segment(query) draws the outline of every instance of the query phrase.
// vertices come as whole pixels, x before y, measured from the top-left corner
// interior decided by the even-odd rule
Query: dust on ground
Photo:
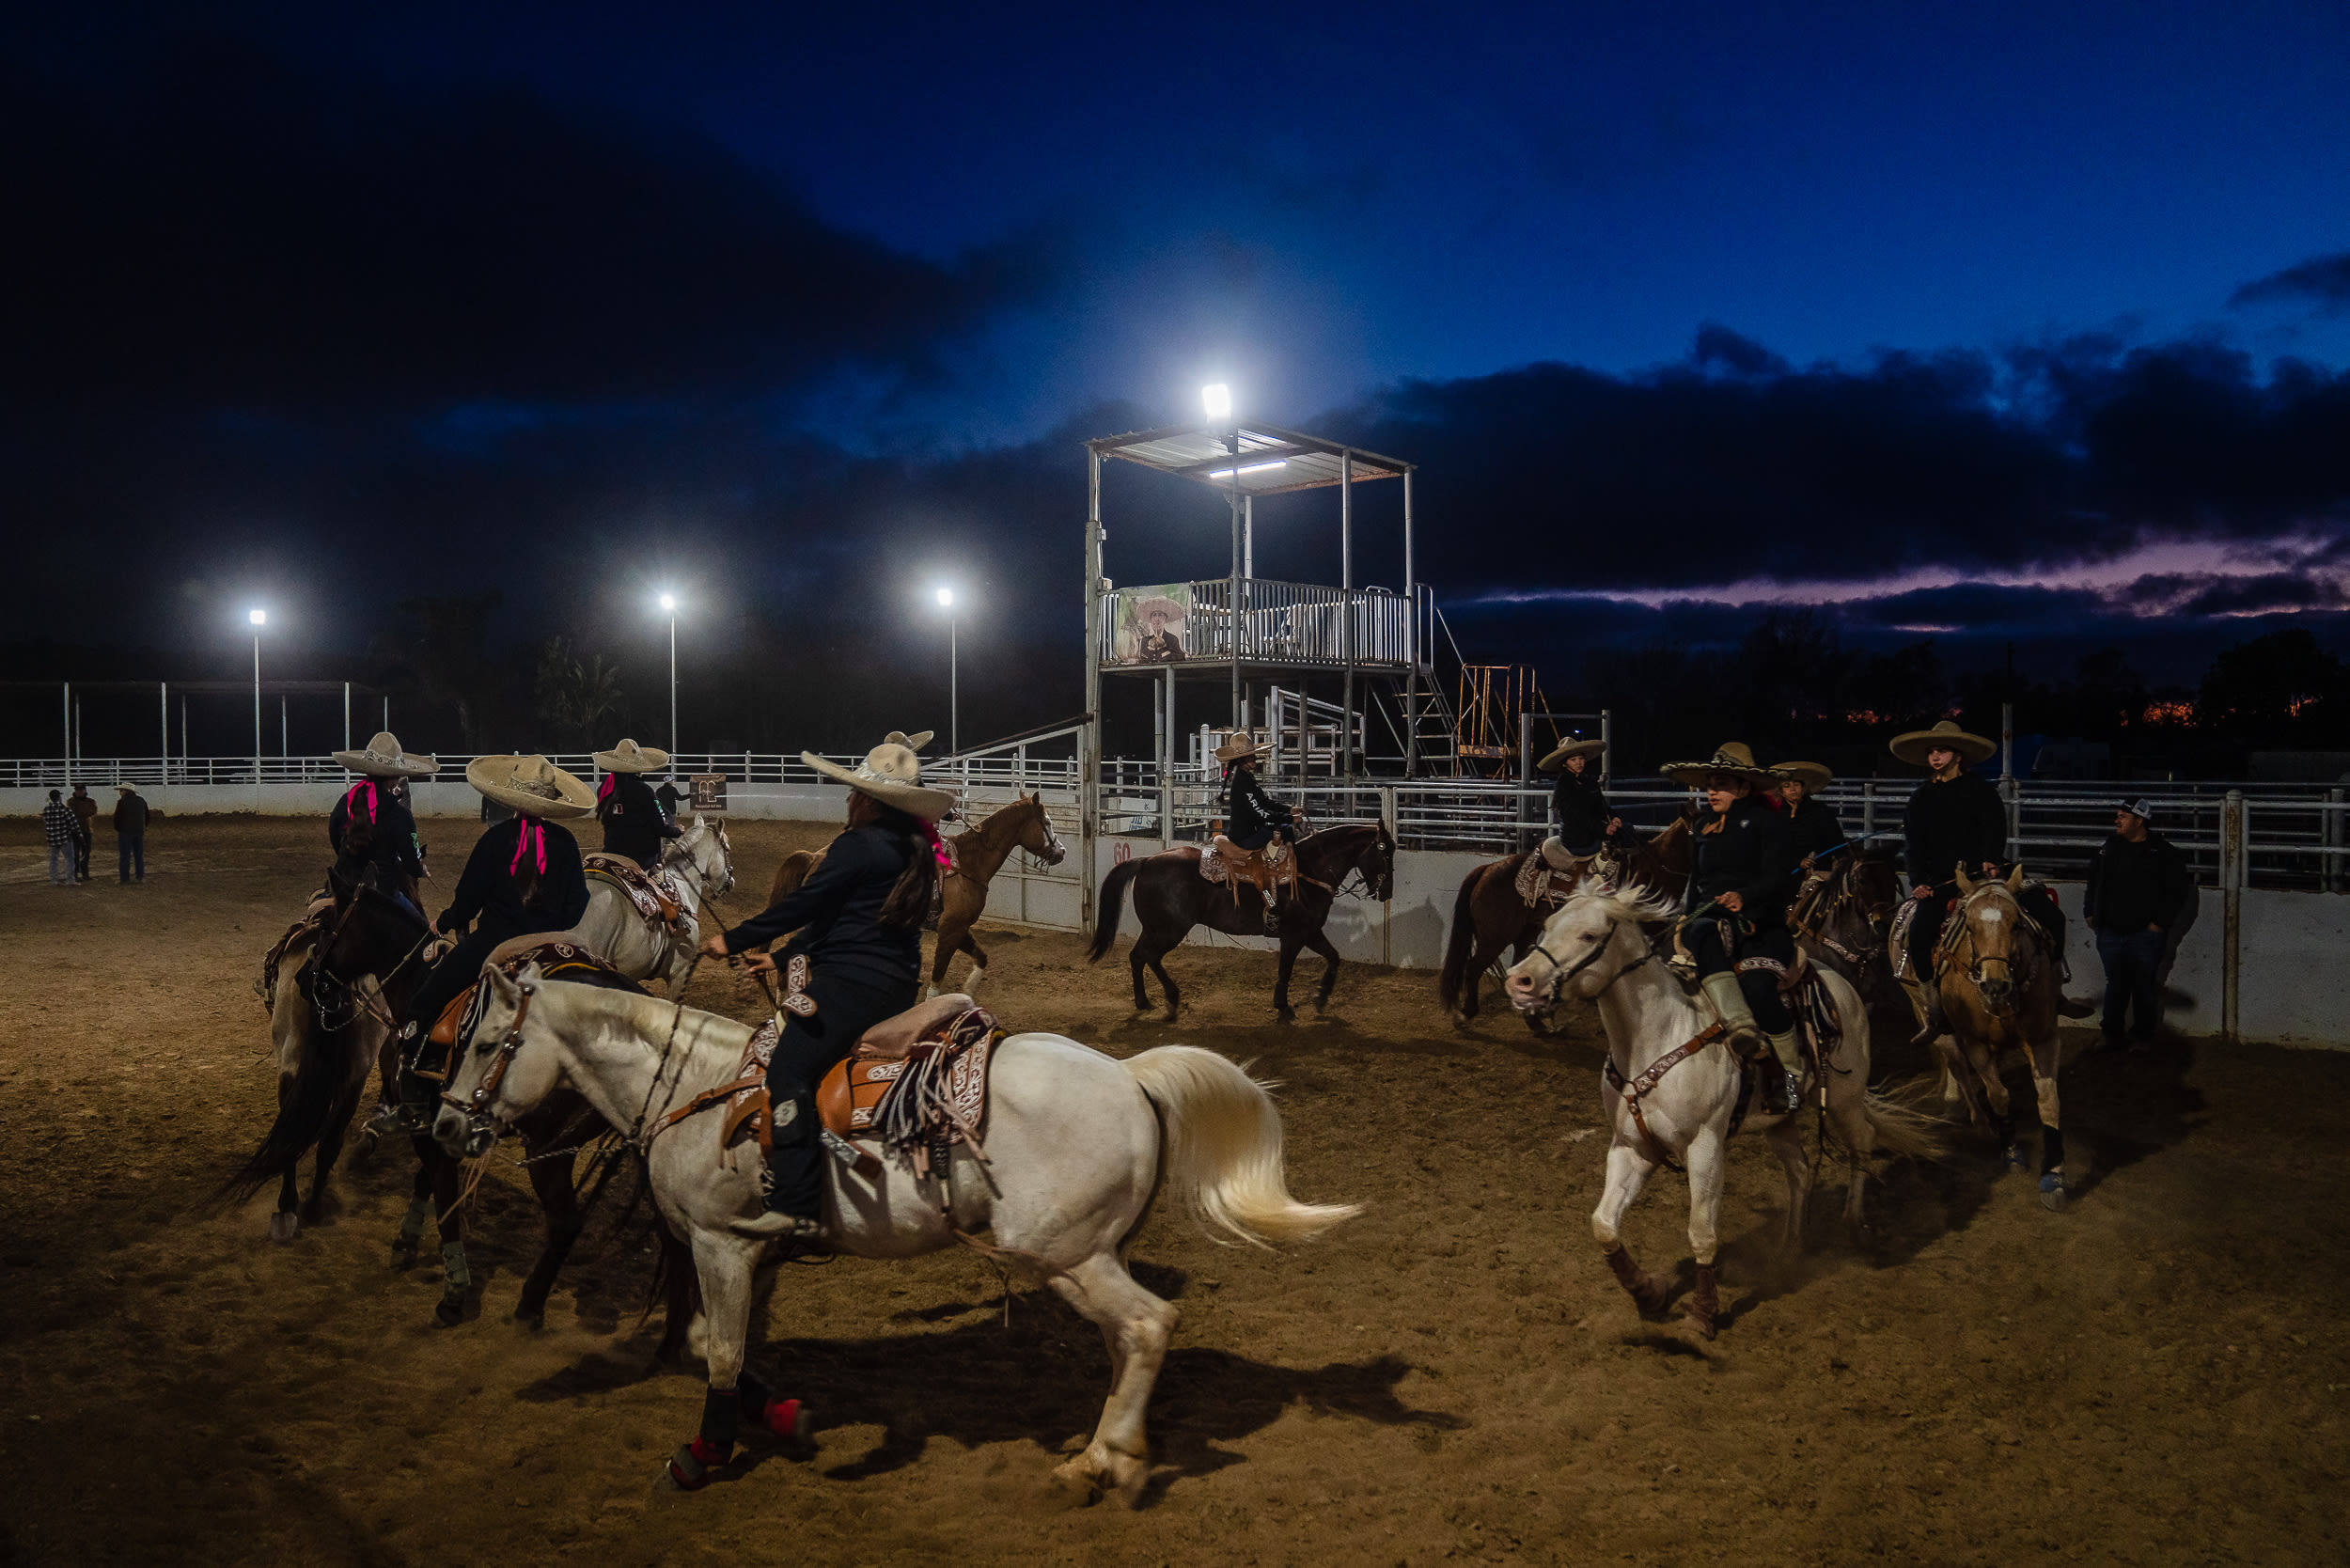
[[[250,817],[157,821],[144,886],[118,886],[102,832],[98,883],[50,887],[34,823],[0,823],[0,1564],[539,1561],[1429,1563],[1447,1559],[1657,1562],[2325,1561],[2343,1560],[2345,1186],[2350,1055],[2204,1044],[2072,1060],[2063,1078],[2075,1209],[2051,1216],[1975,1136],[1947,1167],[1892,1166],[1869,1241],[1845,1238],[1830,1169],[1800,1260],[1778,1258],[1782,1183],[1765,1149],[1742,1139],[1723,1211],[1726,1328],[1716,1342],[1638,1318],[1596,1255],[1586,1220],[1602,1183],[1594,1018],[1550,1041],[1491,1015],[1474,1037],[1448,1027],[1430,974],[1349,967],[1327,1016],[1271,1019],[1269,956],[1188,948],[1172,957],[1192,1005],[1180,1024],[1131,1015],[1124,951],[1088,966],[1076,935],[990,927],[987,1000],[1012,1027],[1058,1030],[1121,1055],[1178,1040],[1220,1050],[1279,1080],[1292,1187],[1305,1199],[1368,1203],[1364,1218],[1286,1258],[1214,1246],[1164,1213],[1138,1238],[1135,1273],[1184,1314],[1151,1410],[1157,1470],[1144,1508],[1065,1508],[1045,1476],[1093,1428],[1108,1371],[1093,1328],[972,1254],[775,1269],[752,1363],[820,1412],[816,1454],[799,1461],[758,1441],[701,1495],[658,1490],[661,1463],[698,1419],[700,1378],[656,1368],[642,1229],[590,1228],[534,1334],[507,1320],[538,1241],[537,1212],[512,1167],[496,1169],[468,1219],[476,1301],[460,1327],[434,1327],[439,1260],[395,1273],[387,1260],[413,1168],[404,1148],[343,1167],[334,1221],[281,1247],[264,1237],[270,1196],[227,1212],[206,1201],[274,1115],[265,1018],[250,986],[262,952],[321,877],[322,825]],[[1689,1279],[1684,1183],[1664,1176],[1632,1214],[1627,1239],[1650,1268]],[[781,856],[829,828],[740,822],[741,917]],[[476,829],[431,820],[438,910]],[[754,995],[714,967],[695,980],[696,1003],[749,1017]]]

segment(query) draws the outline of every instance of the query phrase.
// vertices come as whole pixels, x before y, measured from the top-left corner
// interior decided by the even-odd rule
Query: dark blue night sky
[[[1173,13],[872,8],[452,6],[75,10],[7,61],[6,435],[10,531],[51,572],[96,537],[122,541],[126,566],[104,602],[41,595],[32,634],[201,645],[259,591],[320,647],[363,645],[375,604],[503,573],[519,625],[604,614],[655,579],[689,581],[712,605],[868,614],[938,570],[979,582],[1035,637],[1072,635],[1082,437],[1191,415],[1202,381],[1230,382],[1250,415],[1351,436],[1426,465],[1424,573],[1494,657],[1719,632],[1772,602],[1820,603],[1861,644],[1935,635],[1954,651],[2127,643],[2149,674],[2190,674],[2217,642],[2292,618],[2341,641],[2350,518],[2350,19],[2339,4],[2094,7],[1195,8]],[[1113,557],[1127,581],[1220,572],[1212,501],[1133,493]],[[1274,516],[1260,570],[1324,577],[1324,529]]]

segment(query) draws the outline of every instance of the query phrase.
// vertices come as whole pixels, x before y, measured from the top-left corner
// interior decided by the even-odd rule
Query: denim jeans
[[[2165,939],[2163,933],[2144,930],[2125,933],[2100,930],[2096,933],[2098,955],[2107,977],[2102,1025],[2105,1037],[2115,1043],[2125,1037],[2125,1021],[2135,1023],[2129,1036],[2142,1042],[2153,1042],[2160,1027],[2160,1006],[2156,977],[2164,954]]]
[[[68,885],[74,879],[74,846],[70,839],[63,842],[49,843],[49,876],[54,885]]]
[[[119,880],[126,883],[133,880],[134,871],[137,880],[144,881],[143,833],[118,833],[118,867]]]

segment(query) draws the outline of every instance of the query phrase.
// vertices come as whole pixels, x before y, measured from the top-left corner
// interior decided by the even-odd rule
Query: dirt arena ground
[[[655,1488],[660,1462],[697,1419],[700,1377],[659,1372],[638,1315],[651,1262],[640,1237],[590,1229],[535,1334],[507,1320],[538,1226],[518,1170],[499,1168],[470,1215],[476,1311],[454,1330],[433,1326],[439,1263],[395,1273],[386,1261],[412,1172],[404,1148],[344,1168],[335,1221],[279,1247],[264,1236],[269,1200],[224,1212],[205,1199],[274,1114],[265,1019],[250,989],[260,955],[321,874],[319,823],[204,818],[154,824],[146,884],[118,886],[102,830],[100,883],[48,886],[34,823],[0,828],[0,1565],[168,1562],[1430,1563],[1444,1560],[1668,1563],[2332,1562],[2343,1561],[2350,1056],[2205,1045],[2074,1061],[2064,1081],[2077,1204],[2056,1217],[1975,1138],[1945,1168],[1893,1168],[1867,1244],[1842,1236],[1833,1174],[1800,1261],[1778,1261],[1778,1173],[1759,1144],[1737,1149],[1725,1212],[1727,1328],[1716,1343],[1638,1319],[1593,1251],[1586,1217],[1601,1184],[1594,1018],[1551,1042],[1504,1018],[1465,1038],[1445,1025],[1429,974],[1351,970],[1327,1017],[1272,1022],[1267,957],[1189,948],[1175,958],[1195,1007],[1178,1026],[1130,1015],[1123,959],[1089,968],[1074,935],[995,930],[989,1001],[1011,1026],[1058,1029],[1120,1055],[1176,1040],[1220,1049],[1280,1079],[1294,1189],[1371,1208],[1324,1243],[1283,1259],[1211,1246],[1171,1216],[1152,1220],[1136,1246],[1136,1276],[1184,1312],[1152,1412],[1158,1467],[1145,1508],[1067,1508],[1045,1478],[1094,1423],[1107,1372],[1096,1332],[1045,1294],[1004,1287],[979,1257],[782,1266],[755,1335],[754,1364],[821,1413],[812,1459],[755,1443],[710,1491],[685,1497]],[[1662,1177],[1632,1217],[1630,1243],[1650,1267],[1688,1276],[1683,1183]],[[744,823],[735,828],[746,897],[816,826]],[[429,823],[444,902],[471,832]],[[733,976],[706,971],[693,999],[747,1016]]]

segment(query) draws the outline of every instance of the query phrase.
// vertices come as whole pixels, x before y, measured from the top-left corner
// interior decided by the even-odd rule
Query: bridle
[[[508,1071],[523,1045],[523,1032],[538,986],[525,980],[519,984],[520,999],[515,1014],[505,1034],[496,1046],[497,1055],[468,1097],[461,1100],[454,1090],[443,1090],[441,1100],[472,1120],[488,1118],[487,1105],[499,1089]]]
[[[1565,983],[1604,957],[1613,946],[1614,933],[1612,920],[1609,937],[1572,965],[1562,965],[1560,960],[1547,949],[1543,940],[1537,940],[1528,955],[1529,959],[1538,955],[1550,966],[1551,974],[1545,985],[1543,1000],[1554,1005],[1559,998]],[[1595,1001],[1627,975],[1658,957],[1661,948],[1652,942],[1641,957],[1626,964],[1607,980],[1590,999]]]
[[[1319,836],[1309,833],[1303,836],[1297,848],[1300,857],[1299,879],[1329,889],[1334,898],[1348,891],[1350,879],[1359,879],[1361,897],[1378,902],[1383,897],[1379,890],[1381,882],[1386,882],[1392,896],[1393,849],[1383,824],[1345,824],[1371,832],[1371,839],[1364,852],[1358,852],[1348,860],[1334,883],[1324,883],[1306,873],[1302,861],[1303,845]],[[1385,862],[1380,878],[1376,881],[1362,863],[1369,849],[1379,851]],[[1345,829],[1341,827],[1329,830],[1334,837]]]
[[[1967,957],[1966,975],[1987,1012],[1994,1018],[2012,1018],[2021,988],[2015,972],[2021,965],[2014,952],[1986,956],[1978,949],[1974,926],[1967,918],[1967,909],[1979,897],[1996,892],[2006,905],[2002,918],[2012,918],[2019,931],[2029,922],[2020,904],[2003,882],[1983,882],[1962,899],[1951,916],[1959,922],[1958,943],[1965,947]],[[1998,964],[2003,970],[2008,989],[2006,1000],[1995,1004],[1985,991],[1986,965]]]
[[[1797,927],[1797,934],[1810,939],[1858,970],[1864,968],[1886,949],[1893,907],[1890,903],[1882,907],[1862,905],[1856,886],[1861,860],[1850,858],[1832,872],[1829,888],[1812,915],[1809,926]],[[1863,921],[1872,934],[1856,951],[1829,934],[1835,917],[1847,907],[1856,907]]]
[[[387,971],[376,978],[376,994],[371,995],[328,967],[326,955],[339,938],[345,924],[357,910],[361,897],[371,888],[358,888],[313,949],[311,964],[318,979],[313,987],[313,1007],[321,1026],[332,1030],[348,1025],[362,1005],[395,1034],[400,1027],[379,994],[406,967],[430,942],[434,934],[429,922],[404,956]],[[354,1000],[352,1007],[337,1019],[330,1016],[323,994],[327,986]]]

